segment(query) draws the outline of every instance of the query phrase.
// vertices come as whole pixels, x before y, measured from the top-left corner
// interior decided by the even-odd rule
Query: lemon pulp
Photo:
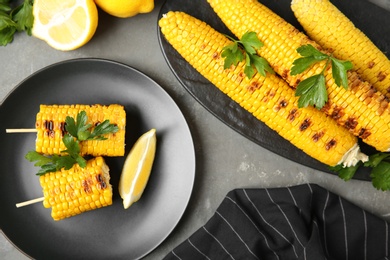
[[[140,199],[144,191],[151,172],[154,160],[156,148],[156,129],[151,129],[140,137],[133,146],[126,159],[124,165],[120,178],[119,185],[119,193],[123,201],[123,205],[125,209],[129,208],[132,204]]]
[[[47,42],[52,47],[59,50],[67,51],[76,49],[86,44],[93,36],[96,30],[98,23],[98,14],[96,5],[93,0],[52,0],[48,1],[42,0],[35,0],[33,7],[34,22],[32,31],[32,35]]]

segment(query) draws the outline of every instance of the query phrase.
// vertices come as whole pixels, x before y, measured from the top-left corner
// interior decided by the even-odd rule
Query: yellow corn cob
[[[324,66],[324,62],[315,64],[308,70],[296,76],[291,76],[290,71],[294,61],[301,57],[297,52],[297,48],[303,45],[310,44],[319,49],[319,45],[269,9],[256,0],[208,0],[213,9],[231,31],[240,39],[246,31],[255,31],[260,41],[264,43],[263,47],[258,50],[258,54],[268,60],[273,69],[287,81],[291,87],[295,87],[303,80],[308,77],[321,72]],[[334,82],[330,67],[325,71],[326,83],[329,100],[322,110],[329,115],[355,135],[361,137],[363,141],[381,151],[388,151],[390,147],[390,110],[388,100],[369,83],[361,80],[355,71],[348,71],[349,87],[346,91],[343,87],[338,87]]]
[[[356,145],[357,139],[344,128],[340,126],[333,120],[320,111],[311,107],[298,109],[294,90],[289,87],[285,81],[276,75],[270,74],[264,77],[257,73],[251,80],[244,75],[244,62],[239,63],[236,67],[224,70],[224,60],[221,56],[222,48],[230,43],[228,39],[205,23],[187,14],[180,12],[169,12],[158,22],[162,32],[167,40],[190,64],[219,89],[264,123],[277,132],[283,137],[312,157],[328,165],[336,165],[341,161],[344,155]]]
[[[348,60],[352,62],[356,71],[361,75],[362,79],[369,82],[390,99],[390,61],[383,52],[377,48],[371,40],[361,31],[335,6],[328,0],[292,0],[291,7],[298,20],[310,38],[314,40],[323,47],[329,49],[338,58],[344,60]]]
[[[101,123],[105,120],[109,120],[111,124],[117,125],[119,129],[118,132],[105,135],[108,140],[94,140],[84,141],[80,143],[81,155],[106,156],[123,156],[125,147],[125,137],[126,115],[124,108],[120,105],[113,104],[108,106],[98,105],[41,105],[40,110],[36,117],[36,127],[37,131],[36,148],[37,152],[49,155],[58,154],[66,148],[62,140],[65,132],[65,120],[67,116],[73,117],[76,121],[77,114],[82,111],[86,112],[88,119],[88,123],[95,125]]]
[[[54,220],[60,220],[69,217],[91,210],[111,205],[112,203],[112,188],[109,182],[110,180],[109,169],[102,157],[97,157],[88,161],[86,168],[81,168],[77,163],[69,170],[62,170],[50,173],[40,176],[40,183],[43,190],[44,198],[43,204],[45,208],[52,208],[51,215]]]

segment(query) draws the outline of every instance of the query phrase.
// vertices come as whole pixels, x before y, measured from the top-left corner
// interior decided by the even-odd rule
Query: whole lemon
[[[151,12],[154,8],[154,0],[95,0],[96,5],[109,14],[116,17],[125,18],[131,17],[136,15],[140,13],[147,13]]]

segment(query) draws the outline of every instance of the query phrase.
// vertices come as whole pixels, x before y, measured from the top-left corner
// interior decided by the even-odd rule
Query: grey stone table
[[[152,13],[137,16],[130,19],[121,19],[112,17],[100,12],[99,14],[100,22],[96,34],[88,44],[77,50],[69,52],[56,51],[38,39],[21,34],[17,35],[13,43],[0,49],[0,101],[4,98],[18,83],[31,74],[44,67],[63,60],[88,57],[111,59],[127,64],[145,73],[158,83],[170,94],[184,114],[191,130],[195,146],[196,160],[196,176],[194,188],[189,204],[179,224],[163,243],[144,259],[160,259],[204,224],[212,215],[228,191],[235,188],[248,187],[277,187],[308,183],[316,183],[347,199],[378,216],[390,221],[390,193],[375,190],[369,182],[353,180],[346,183],[336,176],[311,169],[279,156],[246,139],[211,114],[192,97],[180,84],[170,70],[162,55],[157,39],[157,17],[163,1],[156,0],[156,7]],[[0,259],[28,259],[25,255],[17,250],[0,231]],[[377,0],[378,4],[390,8],[390,0]]]

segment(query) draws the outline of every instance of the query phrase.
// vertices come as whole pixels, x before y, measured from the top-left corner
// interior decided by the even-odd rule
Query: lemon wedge
[[[35,0],[33,7],[34,22],[32,30],[32,35],[47,42],[53,48],[64,51],[74,50],[86,44],[93,36],[96,30],[98,23],[98,14],[97,7],[93,0]]]
[[[123,201],[123,205],[125,209],[129,208],[132,204],[140,199],[146,187],[152,168],[154,160],[156,148],[156,129],[151,129],[140,137],[136,142],[132,148],[125,161],[123,169],[120,177],[119,186],[119,193]]]

